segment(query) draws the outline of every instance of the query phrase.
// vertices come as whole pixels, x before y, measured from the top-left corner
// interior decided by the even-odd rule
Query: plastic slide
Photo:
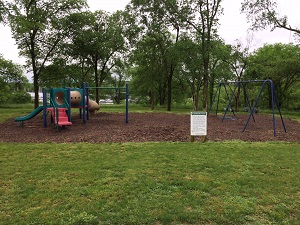
[[[92,112],[98,111],[100,108],[99,104],[97,104],[97,102],[93,100],[89,99],[89,103],[88,101],[89,106],[89,110]]]
[[[15,117],[15,122],[20,122],[31,119],[41,112],[43,110],[43,106],[41,106],[37,107],[34,111],[32,111],[29,115],[16,118]]]
[[[80,104],[82,97],[80,92],[78,91],[71,91],[70,94],[71,100],[71,104],[76,105]],[[92,112],[98,111],[100,108],[99,104],[97,104],[97,102],[88,98],[89,111]]]

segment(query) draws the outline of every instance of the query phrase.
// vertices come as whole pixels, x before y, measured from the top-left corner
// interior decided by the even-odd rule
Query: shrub
[[[10,94],[9,95],[10,91],[9,93],[9,88],[6,86],[1,85],[1,79],[0,81],[0,103],[6,103],[9,98]]]
[[[14,103],[21,104],[26,103],[30,103],[32,99],[31,98],[30,94],[29,94],[25,92],[14,92],[11,97],[11,101]]]

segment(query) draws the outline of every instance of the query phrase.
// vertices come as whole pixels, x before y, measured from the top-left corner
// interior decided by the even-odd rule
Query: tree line
[[[90,11],[85,0],[18,0],[11,2],[0,0],[0,21],[11,28],[13,37],[19,49],[19,54],[27,59],[25,67],[32,72],[35,97],[35,107],[39,105],[38,98],[39,87],[65,86],[79,86],[83,82],[88,82],[92,86],[123,86],[126,82],[130,82],[132,98],[149,103],[153,109],[157,105],[163,105],[170,111],[174,103],[192,102],[194,110],[207,110],[214,94],[216,84],[222,81],[239,81],[251,79],[272,79],[275,84],[281,105],[288,108],[299,109],[300,64],[299,59],[300,47],[296,44],[281,44],[267,45],[250,53],[250,43],[244,43],[238,39],[233,45],[225,44],[223,39],[218,35],[219,19],[223,13],[222,0],[131,0],[124,10],[111,13],[100,10],[94,12]],[[269,28],[273,29],[278,28],[287,29],[295,33],[295,38],[299,37],[299,29],[292,27],[288,24],[288,18],[277,13],[276,0],[244,0],[242,5],[241,12],[246,14],[253,30]],[[239,90],[235,97],[236,109],[242,104],[242,95]],[[95,94],[96,101],[100,102],[98,90]],[[5,80],[5,76],[1,71],[0,80]],[[6,79],[2,86],[11,82]],[[1,61],[6,61],[2,56]],[[252,87],[254,94],[256,89]]]

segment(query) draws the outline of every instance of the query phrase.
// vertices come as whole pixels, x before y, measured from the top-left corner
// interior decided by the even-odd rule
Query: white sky
[[[244,14],[240,14],[240,9],[242,0],[223,0],[222,5],[224,9],[224,14],[221,19],[221,25],[219,29],[219,35],[224,39],[227,44],[233,44],[236,39],[246,42],[247,30],[251,24],[247,24]],[[254,33],[254,39],[252,43],[255,48],[261,47],[264,43],[269,43],[271,44],[279,42],[284,43],[289,43],[294,41],[292,33],[282,29],[278,29],[272,32],[268,30]],[[4,27],[1,23],[0,28],[0,53],[3,54],[5,59],[9,59],[16,63],[23,64],[25,60],[19,57],[17,48],[14,41],[11,36],[9,27]],[[279,6],[280,14],[288,16],[288,21],[294,26],[300,26],[300,20],[297,13],[300,7],[300,0],[277,0]],[[88,3],[92,11],[100,9],[112,12],[119,9],[123,10],[130,0],[87,0]]]

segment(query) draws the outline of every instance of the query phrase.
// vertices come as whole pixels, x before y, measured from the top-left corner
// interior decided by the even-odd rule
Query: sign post
[[[207,112],[191,112],[191,123],[190,121],[191,129],[191,142],[194,142],[195,138],[195,136],[204,136],[203,142],[207,141],[206,140],[207,130]]]

